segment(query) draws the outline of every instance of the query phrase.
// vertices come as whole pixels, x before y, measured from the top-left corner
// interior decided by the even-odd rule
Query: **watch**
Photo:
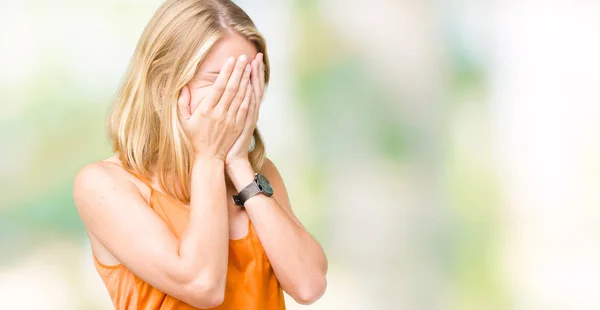
[[[245,202],[256,195],[263,194],[268,197],[273,196],[273,190],[271,185],[267,179],[262,175],[256,172],[254,179],[250,184],[240,191],[238,195],[233,195],[232,198],[235,204],[243,207]]]

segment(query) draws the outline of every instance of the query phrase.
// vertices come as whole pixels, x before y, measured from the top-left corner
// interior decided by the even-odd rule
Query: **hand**
[[[202,98],[200,103],[192,103],[189,87],[186,85],[181,91],[178,101],[178,106],[183,128],[192,145],[195,157],[215,157],[224,161],[227,153],[233,144],[242,132],[247,118],[252,97],[252,91],[250,81],[251,67],[247,62],[246,56],[242,55],[238,59],[236,64],[234,57],[229,58],[222,68],[208,96]],[[191,107],[195,105],[199,106],[193,112]]]
[[[265,76],[265,65],[263,60],[264,56],[262,53],[258,53],[255,58],[251,63],[252,68],[251,83],[253,87],[255,97],[259,107],[262,103],[266,85]]]
[[[243,160],[248,161],[248,156],[250,141],[255,130],[264,93],[265,83],[265,79],[263,57],[263,53],[258,53],[255,59],[251,63],[252,71],[251,75],[252,95],[251,101],[244,128],[240,136],[235,142],[227,154],[225,164],[229,166],[238,161]]]

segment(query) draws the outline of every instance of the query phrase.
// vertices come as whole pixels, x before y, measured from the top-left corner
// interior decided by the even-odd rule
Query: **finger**
[[[250,99],[249,109],[247,114],[245,126],[246,130],[250,130],[255,124],[256,120],[255,118],[256,114],[257,109],[258,111],[258,106],[256,103],[256,96],[252,95]]]
[[[251,132],[256,125],[257,121],[258,112],[260,108],[260,103],[259,105],[255,95],[254,95],[250,98],[250,102],[248,114],[246,120],[245,126],[245,130],[250,132],[251,136]]]
[[[253,115],[254,119],[253,123],[256,124],[259,118],[260,109],[261,107],[261,103],[257,100],[255,99],[253,103],[254,104],[256,108]],[[253,97],[256,98],[256,97],[257,96]]]
[[[251,125],[246,129],[250,140],[249,145],[249,152],[253,152],[255,149],[256,145],[256,141],[254,135],[255,129],[256,131],[258,116],[258,112],[260,108],[260,105],[256,99],[255,100],[256,96],[253,96],[251,100],[252,111],[249,111],[249,116],[251,112],[252,114],[253,112],[252,119],[246,122]]]
[[[190,93],[189,88],[186,84],[181,90],[178,99],[178,108],[180,115],[182,119],[186,120],[190,118],[192,113],[190,107]]]
[[[259,70],[260,75],[261,89],[261,95],[264,91],[265,85],[265,71],[264,54],[262,53],[260,53]]]
[[[212,87],[211,91],[204,101],[205,101],[206,109],[212,109],[219,101],[226,88],[226,86],[233,71],[235,63],[235,57],[230,57],[225,63],[222,67],[220,72]]]
[[[252,61],[252,81],[251,81],[253,88],[253,92],[254,96],[257,101],[260,101],[260,84],[261,86],[259,79],[260,79],[259,68],[259,62],[258,57]]]
[[[250,103],[249,104],[248,110],[245,121],[243,129],[241,136],[245,139],[250,139],[250,136],[251,137],[256,123],[254,118],[257,107],[256,101],[254,95],[251,95],[249,99]]]
[[[217,107],[224,112],[228,110],[230,104],[240,88],[240,81],[246,69],[247,57],[246,55],[241,55],[238,59],[237,63],[233,72],[229,78],[225,90],[222,95],[218,103],[217,102]]]
[[[250,86],[251,85],[247,85],[248,90],[245,95],[244,99],[241,105],[238,110],[236,118],[236,123],[238,124],[245,123],[249,110],[252,94],[252,90]]]
[[[250,85],[249,81],[250,81],[251,68],[250,65],[247,65],[242,78],[240,82],[239,89],[236,95],[233,99],[227,113],[232,117],[235,118],[237,114],[239,108],[241,104],[242,104],[247,92],[249,91]]]

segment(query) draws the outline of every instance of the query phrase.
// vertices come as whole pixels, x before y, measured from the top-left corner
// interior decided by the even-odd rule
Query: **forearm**
[[[207,281],[218,281],[219,287],[224,285],[227,268],[228,246],[228,223],[223,160],[199,158],[194,160],[191,177],[191,189],[190,216],[187,228],[181,239],[179,253],[182,260],[190,273],[203,275]]]
[[[246,209],[279,280],[283,284],[291,284],[297,289],[303,290],[305,285],[309,285],[325,275],[327,266],[325,255],[320,245],[305,229],[293,221],[287,212],[281,208],[273,197],[267,197],[263,195],[258,195],[246,202]]]
[[[297,300],[303,303],[309,303],[320,296],[326,285],[324,282],[327,269],[327,263],[324,251],[319,244],[304,228],[287,208],[283,208],[274,197],[268,197],[259,194],[248,200],[245,204],[245,208],[255,228],[276,275],[284,290]],[[227,172],[237,190],[241,190],[253,180],[254,173],[249,163],[243,163],[227,166]]]

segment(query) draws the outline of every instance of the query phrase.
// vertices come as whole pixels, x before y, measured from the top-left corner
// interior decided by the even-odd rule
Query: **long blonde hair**
[[[191,145],[184,132],[179,116],[177,105],[178,96],[181,90],[194,76],[198,67],[217,40],[227,34],[236,33],[244,37],[254,44],[258,51],[264,54],[265,78],[268,84],[270,73],[265,41],[248,15],[239,7],[230,0],[167,0],[156,12],[146,27],[139,41],[117,97],[108,116],[108,136],[112,143],[113,150],[126,167],[149,179],[155,174],[162,189],[168,194],[183,202],[190,202],[190,178],[193,152]],[[249,159],[255,171],[259,171],[263,165],[265,154],[264,144],[257,128],[253,134],[255,141],[254,149],[249,153]]]

